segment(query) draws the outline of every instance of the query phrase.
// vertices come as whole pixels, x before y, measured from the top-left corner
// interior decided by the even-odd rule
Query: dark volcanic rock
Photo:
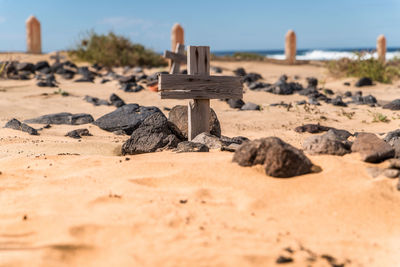
[[[110,104],[107,100],[99,99],[99,98],[86,95],[84,98],[84,100],[96,106],[103,105],[110,105]]]
[[[131,76],[122,76],[118,77],[118,81],[122,84],[131,83],[135,83],[136,81],[136,77],[133,75],[129,75]]]
[[[176,152],[209,152],[209,148],[205,145],[204,144],[187,141],[182,141],[184,142],[180,142],[177,146]]]
[[[132,133],[146,118],[155,113],[163,113],[156,107],[150,107],[140,106],[137,104],[128,104],[119,108],[114,111],[103,116],[98,119],[93,123],[102,129],[107,131],[112,132],[119,130],[123,130],[126,134],[131,135]]]
[[[233,71],[236,76],[245,76],[246,74],[246,70],[245,72],[244,68],[238,68]]]
[[[241,99],[228,99],[227,102],[231,108],[238,109],[239,109],[246,103]]]
[[[138,92],[144,89],[143,86],[137,84],[133,82],[129,83],[123,83],[120,89],[124,91],[125,92]]]
[[[186,139],[188,136],[188,118],[187,120],[188,106],[178,105],[174,107],[173,107],[169,113],[169,117],[168,119],[177,126],[184,136]],[[221,135],[221,130],[220,123],[218,119],[216,114],[213,109],[211,109],[210,124],[210,133],[215,136],[220,137]]]
[[[123,144],[122,149],[122,155],[131,154],[136,154],[153,152],[168,149],[176,148],[179,143],[183,141],[183,137],[177,128],[171,123],[167,119],[161,111],[159,112],[154,112],[143,120],[140,124],[132,133],[131,137]],[[121,108],[123,108],[130,105],[127,105]]]
[[[26,124],[21,122],[14,118],[7,122],[4,128],[8,128],[16,130],[18,130],[29,133],[31,135],[39,135],[37,131],[37,130]]]
[[[31,63],[23,62],[22,63],[18,63],[16,66],[16,69],[19,71],[27,71],[33,73],[35,72],[35,65]]]
[[[331,103],[336,106],[348,107],[347,106],[347,105],[342,99],[342,97],[338,96],[336,98],[332,99]]]
[[[78,125],[90,123],[94,121],[93,117],[91,115],[83,113],[77,114],[73,114],[64,112],[62,113],[58,113],[46,115],[24,121],[28,123],[45,124],[61,124],[74,125]]]
[[[400,110],[400,99],[396,99],[389,103],[384,105],[383,108],[385,109],[396,110]]]
[[[35,64],[34,69],[35,71],[39,71],[45,68],[50,69],[50,66],[48,62],[46,61],[40,61]]]
[[[117,95],[113,93],[114,94],[111,94],[109,99],[112,105],[113,105],[118,108],[123,106],[126,105],[124,101]]]
[[[294,92],[303,90],[303,88],[301,84],[294,82],[287,83],[287,77],[286,75],[282,75],[277,82],[269,87],[270,88],[265,89],[265,91],[270,92],[275,94],[286,95],[293,94]]]
[[[222,71],[222,68],[215,66],[211,66],[211,70],[216,73],[222,73],[223,69]]]
[[[318,79],[313,77],[308,77],[306,78],[308,85],[307,87],[311,88],[310,87],[316,88],[318,84]]]
[[[313,165],[311,161],[306,157],[302,151],[284,142],[280,139],[276,137],[268,137],[244,143],[236,151],[232,160],[242,166],[251,166],[261,164],[265,169],[266,174],[275,177],[285,178],[310,173]]]
[[[89,131],[88,129],[84,128],[80,129],[78,129],[68,132],[65,136],[71,137],[72,138],[79,139],[83,136],[92,136],[92,135]]]
[[[262,77],[260,74],[256,73],[250,73],[246,74],[243,78],[243,82],[249,85],[250,84],[255,82],[263,78]]]
[[[306,125],[299,126],[294,129],[296,132],[301,133],[305,132],[312,133],[319,133],[327,131],[333,128],[329,127],[323,126],[319,124],[304,124]]]
[[[353,144],[351,148],[352,152],[359,152],[363,161],[367,162],[376,163],[380,162],[386,159],[391,158],[395,156],[395,152],[393,148],[387,143],[379,138],[375,134],[369,133],[359,133]]]
[[[355,85],[356,87],[369,86],[373,85],[372,79],[371,79],[367,77],[362,77],[364,78],[361,78],[357,81]]]
[[[351,152],[351,146],[347,139],[344,139],[337,135],[331,130],[330,130],[325,134],[317,136],[311,136],[306,139],[303,143],[303,147],[304,151],[310,154],[324,154],[337,155],[341,156]]]

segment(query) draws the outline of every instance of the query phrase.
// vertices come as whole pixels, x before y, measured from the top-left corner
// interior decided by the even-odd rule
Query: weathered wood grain
[[[188,108],[188,137],[189,141],[196,137],[199,133],[205,132],[209,133],[210,131],[209,127],[210,111],[210,98],[205,98],[201,99],[197,95],[194,99],[189,101]],[[206,46],[188,46],[188,52],[187,61],[188,75],[199,75],[210,76],[210,48]],[[204,94],[204,87],[202,92]]]
[[[176,53],[166,50],[164,53],[164,57],[170,59],[174,62],[178,62],[183,63],[187,62],[187,58],[184,54],[180,54]]]
[[[159,87],[161,98],[166,99],[220,99],[227,98],[238,99],[243,97],[243,86],[240,77],[220,76],[189,75],[184,75],[176,74],[178,75],[161,74],[159,78]]]
[[[172,74],[178,74],[180,71],[180,65],[185,62],[186,56],[184,56],[185,59],[181,61],[175,60],[173,60],[172,65],[170,72]],[[184,55],[185,47],[183,44],[179,44],[178,42],[176,49],[175,48],[175,53],[180,56],[183,55]]]

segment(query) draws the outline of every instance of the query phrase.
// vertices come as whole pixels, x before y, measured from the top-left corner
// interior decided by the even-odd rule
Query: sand
[[[129,136],[118,136],[104,131],[93,125],[73,126],[56,125],[42,131],[40,136],[31,136],[24,132],[0,128],[0,266],[273,266],[279,256],[290,256],[295,260],[286,266],[330,266],[327,259],[329,255],[347,266],[399,266],[400,234],[400,193],[396,189],[397,180],[380,177],[374,179],[366,172],[367,167],[388,165],[384,163],[374,165],[362,162],[357,154],[338,156],[308,156],[323,171],[288,179],[279,179],[266,176],[261,167],[241,167],[231,162],[233,154],[228,152],[192,153],[165,152],[128,156],[119,156],[121,145]],[[304,123],[318,123],[352,131],[366,131],[380,134],[399,128],[400,112],[353,105],[343,108],[325,104],[314,109],[269,107],[270,103],[291,102],[307,98],[298,95],[282,96],[261,92],[245,91],[244,100],[263,105],[263,111],[237,111],[229,108],[226,103],[216,100],[210,101],[221,122],[222,134],[229,136],[246,136],[252,139],[270,136],[277,136],[299,148],[308,134],[298,134],[292,129]],[[162,109],[187,102],[179,100],[161,100],[158,94],[145,90],[138,93],[123,93],[114,81],[106,84],[74,83],[60,78],[60,87],[71,94],[68,98],[53,94],[54,88],[38,88],[33,81],[0,81],[0,126],[14,117],[21,120],[55,112],[90,113],[95,119],[115,109],[107,106],[94,106],[82,100],[85,94],[105,99],[112,93],[116,93],[128,103],[157,106]],[[304,85],[306,77],[314,76],[335,92],[355,91],[359,88],[343,86],[343,82],[348,81],[354,84],[355,78],[336,78],[329,76],[324,67],[311,65],[286,66],[262,62],[212,62],[212,65],[223,67],[225,76],[238,66],[261,74],[266,82],[275,82],[280,75],[287,74],[291,80],[297,74]],[[365,95],[372,94],[383,103],[400,97],[400,81],[388,85],[379,84],[361,89]],[[85,127],[94,135],[77,140],[64,136],[69,130]],[[0,55],[0,60],[6,58],[34,61],[49,57],[18,54]],[[387,115],[391,122],[372,122],[374,111]]]

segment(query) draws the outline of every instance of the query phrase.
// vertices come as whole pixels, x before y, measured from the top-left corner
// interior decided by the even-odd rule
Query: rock
[[[163,113],[161,111],[157,112],[154,112],[145,118],[132,133],[131,137],[123,144],[122,149],[122,155],[131,154],[137,154],[153,152],[168,149],[176,148],[179,143],[183,141],[183,137],[177,128],[171,123],[167,119]],[[119,109],[121,109],[130,105],[126,105]]]
[[[173,107],[169,113],[169,115],[168,120],[175,124],[179,129],[187,140],[188,136],[188,121],[187,117],[188,107],[183,105],[178,105]],[[213,109],[211,109],[210,124],[210,134],[219,137],[221,136],[221,130],[220,123],[218,119],[216,114]]]
[[[137,104],[128,104],[119,108],[114,111],[103,116],[96,120],[93,124],[97,125],[100,128],[107,131],[112,132],[119,130],[123,130],[126,134],[131,135],[132,133],[146,118],[155,113],[163,113],[156,107],[150,107],[140,106]]]
[[[4,127],[4,128],[8,128],[16,130],[18,130],[29,133],[31,135],[39,135],[37,131],[37,130],[26,124],[21,122],[14,118],[9,121],[8,121]]]
[[[400,158],[400,138],[396,138],[392,140],[389,144],[394,148],[395,152],[395,156],[396,158]]]
[[[211,66],[211,71],[212,71],[216,73],[222,73],[222,68],[215,66]]]
[[[329,127],[323,126],[319,124],[304,124],[306,125],[299,126],[294,129],[296,132],[301,133],[305,132],[312,133],[319,133],[327,131],[333,128]]]
[[[345,97],[352,97],[352,93],[350,91],[346,91],[344,94]]]
[[[131,76],[122,76],[118,77],[118,80],[121,84],[134,83],[136,82],[136,77],[133,75],[129,75]]]
[[[383,171],[383,175],[388,178],[398,178],[400,175],[400,170],[396,169],[392,169],[388,168]]]
[[[144,87],[135,83],[136,82],[133,82],[129,83],[123,83],[120,89],[124,91],[125,92],[138,92],[144,89]]]
[[[347,107],[347,105],[344,101],[343,103],[342,97],[338,96],[334,99],[332,99],[331,103],[336,106],[338,106]]]
[[[203,144],[207,146],[208,148],[213,149],[220,149],[223,145],[223,144],[219,137],[213,135],[208,133],[203,132],[195,137],[196,138],[192,139],[192,142],[197,143]]]
[[[50,66],[48,62],[46,61],[41,61],[37,62],[34,66],[34,69],[35,71],[39,71],[46,68],[50,70]]]
[[[307,77],[306,79],[308,84],[307,88],[308,87],[316,88],[318,84],[318,79],[313,77]]]
[[[326,135],[330,135],[343,141],[348,139],[351,135],[352,136],[354,135],[352,134],[346,130],[342,129],[341,129],[332,128],[327,131]]]
[[[303,148],[305,152],[312,155],[321,154],[326,154],[342,156],[346,154],[351,152],[351,145],[345,140],[337,136],[332,132],[323,135],[315,136],[311,136],[306,139],[303,144]]]
[[[233,71],[236,76],[245,76],[246,74],[246,70],[245,72],[244,68],[238,68]]]
[[[355,85],[356,87],[369,86],[373,85],[372,79],[371,79],[367,77],[362,77],[364,78],[361,78],[357,81]]]
[[[256,73],[249,73],[245,75],[244,74],[243,81],[244,83],[248,84],[253,83],[263,78],[262,77],[260,74]]]
[[[389,103],[384,105],[383,108],[385,109],[396,110],[400,110],[400,99],[396,99]]]
[[[333,90],[325,88],[324,90],[323,88],[323,92],[328,95],[334,95],[334,94]]]
[[[134,67],[132,70],[133,72],[138,73],[142,73],[143,72],[143,68],[141,67]]]
[[[344,82],[343,85],[348,86],[352,85],[348,82]]]
[[[283,256],[279,256],[276,261],[277,264],[279,264],[292,263],[294,261],[292,257]]]
[[[241,110],[261,110],[261,107],[260,106],[256,104],[251,102],[248,102],[244,104],[241,108]]]
[[[18,72],[21,71],[27,71],[33,73],[35,72],[35,65],[31,63],[25,62],[21,62],[23,63],[18,63],[16,66],[16,68]]]
[[[84,113],[74,114],[73,114],[65,112],[61,113],[57,113],[53,114],[45,115],[35,118],[24,121],[28,123],[45,124],[59,124],[78,125],[85,124],[93,122],[94,120],[92,116]]]
[[[180,142],[177,146],[176,152],[180,152],[178,153],[185,152],[209,152],[209,148],[205,145],[204,144],[187,141],[182,141],[184,142]]]
[[[308,100],[308,104],[313,105],[318,105],[316,106],[322,105],[316,100],[318,99],[313,98],[309,98]]]
[[[392,159],[389,159],[389,168],[399,169],[400,171],[400,159],[396,158]]]
[[[79,139],[83,136],[92,136],[92,135],[89,131],[88,129],[82,128],[83,129],[78,129],[68,132],[65,136],[71,137],[72,138]]]
[[[287,143],[276,137],[268,137],[244,143],[237,149],[232,160],[242,166],[251,166],[260,164],[264,167],[266,174],[275,177],[285,178],[310,173],[313,165],[311,161],[305,156],[303,152]]]
[[[296,91],[300,91],[304,89],[303,88],[301,84],[293,82],[289,83],[287,83],[287,77],[286,75],[282,75],[277,82],[269,87],[270,88],[265,89],[265,91],[270,92],[276,94],[284,95],[288,95],[292,94]]]
[[[369,133],[359,133],[353,144],[351,148],[352,152],[359,152],[362,160],[366,162],[377,163],[389,158],[395,157],[395,152],[393,148],[388,144],[379,138],[375,134]]]
[[[271,87],[271,84],[267,83],[259,82],[253,82],[249,84],[248,83],[248,88],[251,90],[258,90],[256,91],[265,90],[269,90],[267,89]]]
[[[82,77],[74,81],[75,82],[89,82],[93,83],[94,81],[94,77],[90,76],[82,76]]]
[[[363,97],[363,103],[365,104],[372,105],[377,103],[377,99],[373,96],[372,95],[368,95],[368,96]]]
[[[238,109],[240,109],[244,104],[245,106],[245,102],[241,99],[228,99],[227,102],[231,108]]]
[[[103,79],[102,79],[100,83],[103,84],[104,84],[111,81],[111,80],[105,78]]]
[[[109,100],[111,103],[113,105],[118,108],[123,106],[126,105],[124,101],[117,95],[113,93],[113,94],[110,95]]]
[[[110,104],[107,100],[99,99],[99,98],[86,95],[84,98],[84,100],[96,106],[103,105],[110,105]]]
[[[387,133],[387,134],[383,140],[388,143],[392,145],[395,140],[400,138],[400,129],[398,129],[393,131]]]
[[[221,135],[220,140],[224,145],[237,144],[241,145],[242,144],[246,142],[251,141],[246,137],[240,136],[229,138],[231,137],[222,136]]]

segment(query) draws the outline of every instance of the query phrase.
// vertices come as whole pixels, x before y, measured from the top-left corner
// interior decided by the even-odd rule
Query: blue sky
[[[170,48],[170,31],[173,24],[177,21],[185,28],[185,44],[200,45],[209,45],[213,51],[230,50],[250,50],[283,49],[284,36],[288,29],[295,29],[298,40],[298,48],[333,48],[374,47],[378,34],[385,34],[389,47],[400,47],[400,0],[246,0],[214,0],[186,1],[136,0],[29,0],[0,0],[0,51],[25,51],[25,21],[32,13],[40,20],[42,27],[42,44],[44,52],[71,48],[85,32],[92,29],[99,33],[106,33],[111,30],[128,37],[134,42],[141,43],[157,51],[162,51]]]

